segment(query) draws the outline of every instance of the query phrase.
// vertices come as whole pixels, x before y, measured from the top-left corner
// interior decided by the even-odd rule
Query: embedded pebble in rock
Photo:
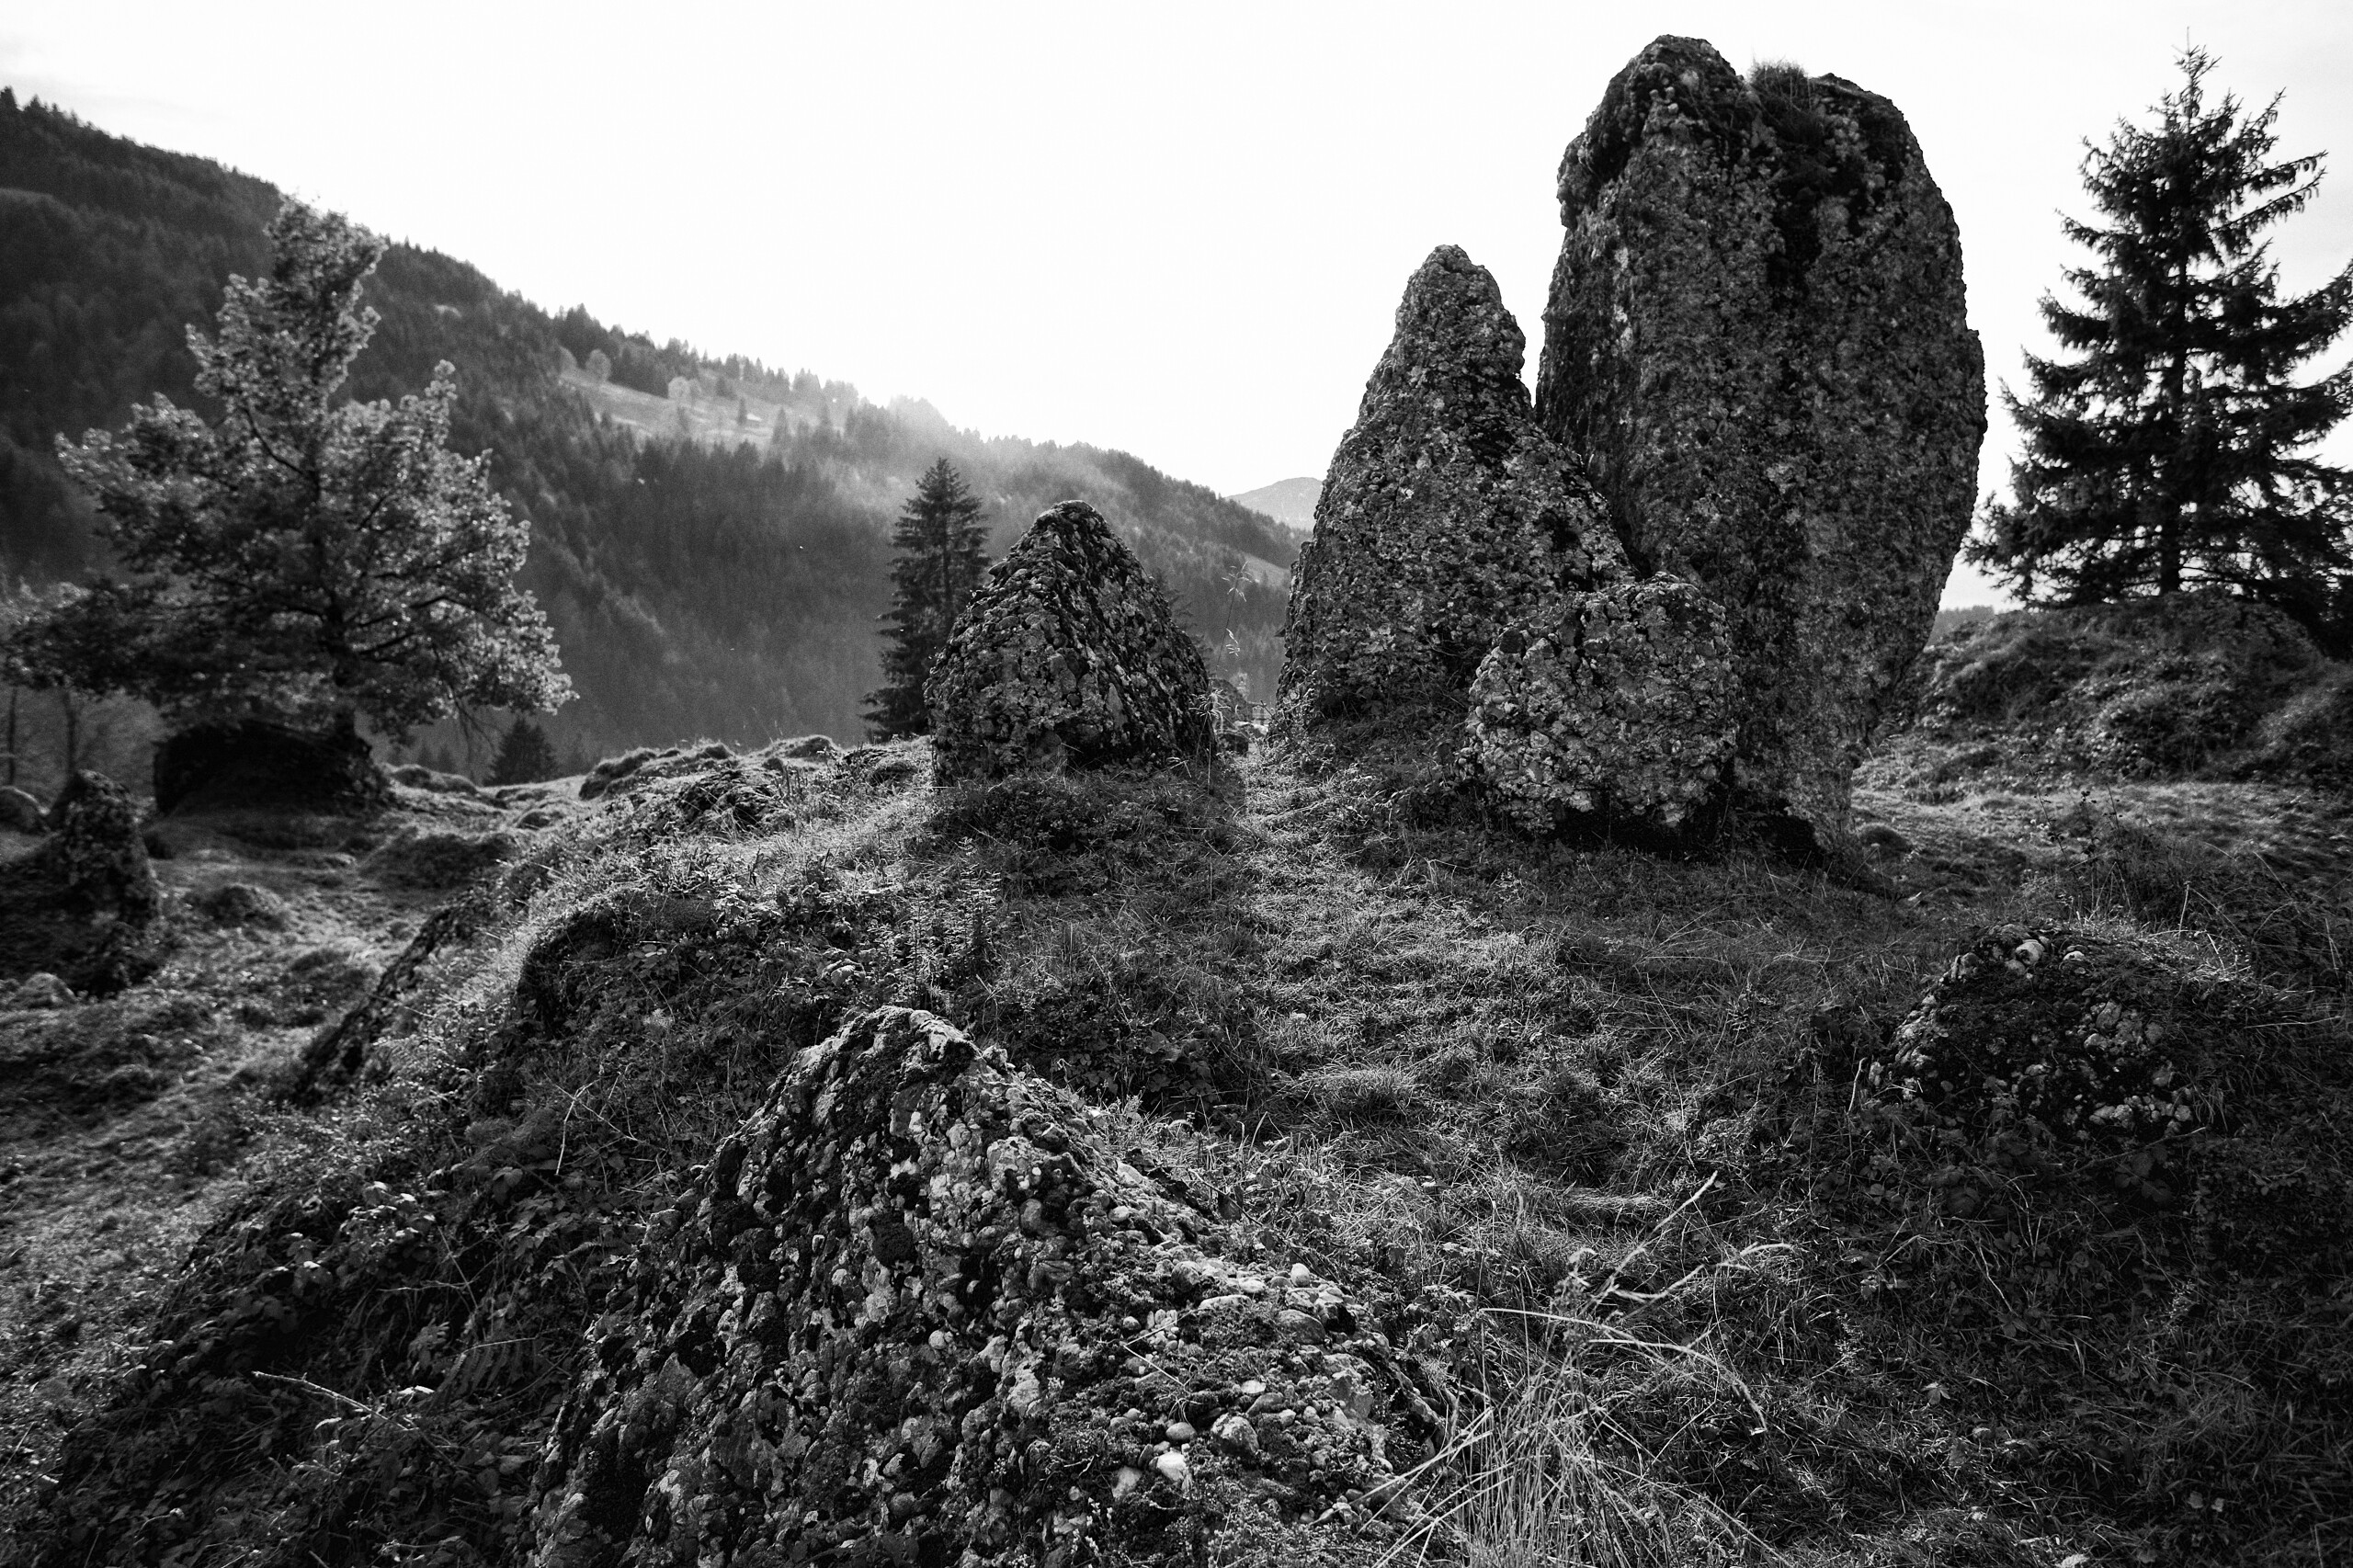
[[[1959,231],[1897,107],[1840,78],[1768,65],[1745,82],[1704,41],[1667,37],[1653,43],[1618,74],[1561,165],[1558,191],[1565,235],[1550,291],[1535,408],[1547,432],[1581,457],[1635,566],[1690,578],[1727,608],[1742,690],[1734,785],[1749,804],[1803,823],[1820,848],[1837,848],[1847,834],[1850,780],[1872,729],[1924,642],[1971,514],[1984,419],[1983,350],[1967,324]]]
[[[1498,632],[1562,594],[1624,574],[1623,554],[1589,491],[1574,476],[1569,457],[1537,427],[1521,375],[1526,341],[1489,273],[1451,245],[1438,247],[1409,280],[1396,316],[1395,335],[1367,384],[1357,422],[1336,450],[1316,507],[1314,537],[1300,552],[1284,633],[1286,654],[1279,702],[1288,722],[1451,699],[1461,692]]]
[[[926,684],[933,727],[936,777],[942,782],[995,777],[1016,769],[1204,757],[1213,745],[1215,728],[1207,670],[1197,646],[1176,621],[1165,593],[1093,506],[1073,500],[1048,509],[994,568],[960,617]]]
[[[650,1226],[627,1303],[596,1332],[595,1362],[558,1420],[541,1469],[534,1562],[549,1568],[647,1562],[1195,1563],[1280,1538],[1319,1549],[1338,1543],[1337,1502],[1392,1483],[1432,1454],[1445,1374],[1374,1327],[1370,1306],[1328,1283],[1244,1294],[1235,1266],[1204,1249],[1224,1237],[1211,1213],[1172,1199],[1106,1142],[1100,1115],[924,1012],[882,1007],[796,1057],[764,1108],[718,1148],[693,1191]],[[1256,1391],[1329,1414],[1242,1437],[1234,1425]],[[1283,1351],[1274,1320],[1287,1312],[1313,1318],[1324,1342]],[[1223,1436],[1179,1453],[1169,1442],[1205,1425]],[[1417,1517],[1409,1493],[1383,1516],[1392,1523]]]
[[[1552,612],[1504,634],[1473,679],[1463,763],[1498,794],[1508,812],[1531,830],[1545,831],[1577,817],[1598,816],[1668,829],[1679,826],[1718,790],[1734,742],[1736,686],[1723,610],[1698,588],[1675,578],[1659,576],[1573,596]]]
[[[38,800],[28,792],[12,786],[0,786],[0,826],[20,834],[38,835],[46,831],[48,824]]]

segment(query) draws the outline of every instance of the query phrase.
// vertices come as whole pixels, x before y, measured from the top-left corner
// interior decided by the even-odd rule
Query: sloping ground
[[[2098,778],[2262,778],[2341,790],[2353,787],[2353,666],[2325,658],[2296,624],[2277,610],[2213,592],[2086,608],[2015,611],[1955,625],[1923,654],[1913,673],[1917,717],[1907,749],[1950,774],[1998,764],[2043,775],[2072,774]]]
[[[2016,1563],[2132,1560],[2330,1562],[2353,1548],[2353,1392],[2347,1379],[2345,800],[2273,783],[1983,773],[1935,780],[1897,748],[1859,794],[1893,898],[1833,885],[1727,844],[1688,858],[1528,842],[1414,778],[1313,753],[1254,757],[1229,773],[1029,777],[935,792],[923,747],[649,753],[602,773],[597,798],[484,802],[465,834],[515,844],[463,900],[475,930],[430,960],[405,1016],[310,1105],[287,1096],[302,1036],[233,1028],[220,1014],[288,950],[235,936],[175,983],[233,1069],[140,1100],[57,1111],[40,1187],[7,1188],[8,1240],[53,1235],[49,1291],[9,1263],[11,1312],[84,1290],[79,1349],[45,1326],[17,1349],[17,1432],[11,1560],[36,1562],[971,1561]],[[246,1129],[186,1206],[119,1209],[114,1234],[153,1270],[135,1296],[63,1278],[69,1218],[99,1206],[74,1158],[151,1159],[127,1133],[177,1093]],[[409,836],[315,891],[299,847],[220,865],[391,951],[389,869],[455,863]],[[23,1043],[168,1001],[137,993],[55,1013],[0,1015],[0,1039]]]

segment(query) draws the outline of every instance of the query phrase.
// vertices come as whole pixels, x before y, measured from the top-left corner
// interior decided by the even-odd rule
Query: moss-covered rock
[[[940,781],[992,777],[1029,767],[1085,766],[1208,756],[1215,738],[1208,674],[1198,648],[1177,624],[1165,595],[1093,506],[1073,500],[1048,509],[991,573],[962,612],[926,685],[933,724],[935,771]]]
[[[1691,584],[1661,576],[1574,595],[1529,624],[1507,631],[1480,666],[1473,683],[1463,761],[1526,825],[1541,831],[1566,818],[1612,818],[1671,829],[1682,825],[1720,788],[1735,733],[1735,682],[1723,609]]]
[[[862,1015],[794,1062],[764,1109],[718,1149],[695,1189],[651,1228],[630,1308],[611,1314],[541,1466],[535,1562],[560,1568],[643,1561],[1029,1563],[1272,1561],[1302,1531],[1330,1538],[1385,1509],[1391,1521],[1415,1517],[1403,1480],[1438,1433],[1428,1403],[1364,1303],[1301,1270],[1271,1281],[1203,1249],[1218,1217],[1125,1162],[1095,1113],[926,1013],[888,1007]]]
[[[1535,412],[1548,432],[1581,458],[1635,567],[1688,577],[1726,607],[1742,690],[1734,783],[1751,804],[1803,821],[1820,840],[1845,836],[1850,777],[1874,724],[1927,634],[1972,509],[1984,417],[1982,350],[1966,320],[1960,241],[1952,216],[1896,106],[1838,77],[1768,67],[1745,81],[1702,40],[1662,37],[1620,72],[1562,162],[1558,188],[1565,236],[1551,289]]]
[[[1314,536],[1300,555],[1284,633],[1286,654],[1279,704],[1292,722],[1410,706],[1461,691],[1499,633],[1569,593],[1624,576],[1623,552],[1566,455],[1536,426],[1521,375],[1526,341],[1490,274],[1451,245],[1438,247],[1407,282],[1392,341],[1368,382],[1356,423],[1338,447],[1316,506]]]

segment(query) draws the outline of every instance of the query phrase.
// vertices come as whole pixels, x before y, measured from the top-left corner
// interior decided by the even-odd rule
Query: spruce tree
[[[2120,122],[2105,147],[2087,147],[2083,177],[2099,221],[2062,220],[2068,238],[2090,249],[2095,262],[2063,273],[2076,301],[2044,296],[2040,312],[2066,358],[2027,357],[2031,396],[2002,395],[2025,440],[2024,455],[2013,465],[2010,501],[1989,507],[1985,532],[1968,550],[2031,602],[2091,603],[2214,586],[2279,605],[2329,642],[2341,641],[2353,564],[2353,477],[2312,457],[2313,447],[2353,408],[2353,369],[2299,384],[2291,372],[2330,346],[2353,320],[2353,267],[2312,293],[2282,299],[2264,232],[2310,203],[2320,176],[2320,155],[2272,161],[2278,98],[2252,116],[2229,94],[2210,104],[2203,85],[2213,62],[2195,47],[2181,56],[2184,83],[2157,105],[2153,129]]]
[[[487,781],[494,786],[535,782],[557,777],[559,767],[554,748],[542,729],[526,716],[517,715],[505,733]]]
[[[929,723],[924,690],[926,673],[986,568],[983,502],[967,491],[958,472],[943,456],[920,478],[915,494],[905,503],[893,532],[893,607],[884,615],[890,644],[884,654],[884,686],[869,696],[865,719],[871,736],[879,741],[928,733]]]

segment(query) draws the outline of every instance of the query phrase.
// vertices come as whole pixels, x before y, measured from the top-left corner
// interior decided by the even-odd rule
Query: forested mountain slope
[[[349,390],[370,400],[420,390],[438,358],[458,366],[460,393],[454,443],[461,450],[493,449],[495,483],[533,528],[526,580],[548,608],[580,698],[551,726],[561,745],[597,751],[700,733],[746,744],[808,730],[854,736],[862,698],[879,679],[877,618],[888,602],[889,521],[922,468],[945,454],[988,502],[997,551],[1052,501],[1082,495],[1100,508],[1170,588],[1219,673],[1272,690],[1283,583],[1296,543],[1263,517],[1123,453],[961,432],[920,402],[874,406],[849,386],[633,335],[576,309],[556,317],[449,256],[403,244],[389,251],[366,296],[383,319]],[[227,275],[266,266],[262,230],[279,197],[264,180],[108,135],[70,114],[0,93],[0,573],[42,581],[78,576],[97,559],[91,515],[55,465],[52,437],[123,421],[131,403],[154,392],[197,405],[184,328],[210,323]]]

